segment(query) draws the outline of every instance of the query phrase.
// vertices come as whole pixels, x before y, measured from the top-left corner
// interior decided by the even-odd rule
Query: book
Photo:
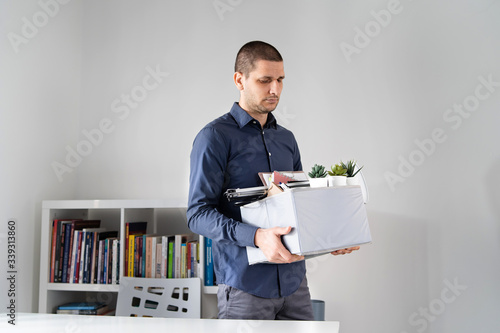
[[[68,282],[68,265],[70,258],[70,250],[71,236],[73,228],[73,224],[71,222],[69,223],[64,223],[63,225],[64,243],[63,250],[62,269],[61,282],[64,283]]]
[[[111,284],[119,284],[119,261],[120,263],[119,257],[119,253],[120,249],[119,244],[119,240],[116,238],[112,238],[112,252],[113,256],[112,261],[112,277]]]
[[[157,256],[158,249],[157,246],[159,242],[161,245],[161,236],[151,236],[151,242],[150,246],[151,256],[150,261],[151,259],[150,276],[152,278],[156,278],[156,274],[158,261]],[[161,247],[160,249],[160,259],[161,257]]]
[[[51,274],[52,282],[63,282],[63,265],[65,245],[66,237],[65,236],[66,225],[71,223],[75,220],[68,219],[54,220],[53,227],[55,231],[53,229],[53,236],[55,232],[55,239],[53,239],[53,254],[50,256],[54,258],[54,262],[51,265]]]
[[[144,271],[143,276],[147,278],[154,278],[155,263],[154,263],[156,255],[156,234],[144,234],[143,237],[143,254],[144,258],[143,263],[143,267]],[[154,244],[154,250],[152,249]]]
[[[109,305],[102,302],[70,302],[57,307],[56,312],[58,314],[63,314],[84,315],[105,315],[111,312]]]
[[[204,280],[205,282],[205,286],[213,286],[214,284],[214,270],[213,265],[212,244],[212,240],[208,238],[205,238],[205,275]]]
[[[196,240],[197,236],[192,233],[186,234],[175,234],[174,253],[174,260],[175,264],[174,271],[174,278],[182,278],[183,273],[182,273],[185,267],[185,261],[184,264],[180,261],[185,257],[185,252],[183,256],[182,249],[182,244],[186,244],[188,242],[192,240]]]
[[[269,187],[272,182],[275,182],[278,186],[280,182],[285,184],[290,181],[307,181],[308,177],[304,171],[275,171],[271,172],[259,172],[258,175],[262,182],[265,186]]]
[[[82,228],[82,246],[83,250],[81,258],[80,272],[81,278],[79,283],[93,283],[93,277],[92,275],[93,265],[95,265],[95,254],[96,248],[95,243],[97,240],[97,235],[101,232],[107,231],[105,228]]]
[[[74,259],[75,263],[73,273],[72,271],[73,276],[72,281],[73,279],[73,283],[79,283],[80,260],[81,256],[82,244],[82,240],[83,232],[80,230],[75,230],[76,234],[75,234],[77,246]]]
[[[162,270],[162,244],[161,242],[157,242],[156,247],[156,263],[155,278],[161,278]]]
[[[52,282],[61,282],[60,279],[59,271],[61,260],[61,234],[62,226],[65,221],[61,220],[56,220],[55,226],[56,230],[55,241],[55,250],[54,248],[55,261],[53,265],[54,275],[54,281]]]
[[[128,236],[128,250],[127,248],[128,253],[127,255],[128,261],[127,276],[132,277],[134,277],[134,262],[135,258],[134,254],[135,250],[135,236],[136,235],[132,234]]]
[[[70,302],[58,306],[56,310],[96,310],[106,306],[106,304],[102,302]]]
[[[142,274],[143,252],[143,239],[142,235],[136,235],[135,239],[135,243],[134,260],[135,258],[134,265],[134,277],[143,277]]]
[[[73,283],[72,279],[73,275],[73,270],[75,262],[75,258],[74,254],[77,247],[75,245],[75,235],[74,231],[79,230],[85,227],[99,227],[100,220],[63,219],[56,219],[52,221],[51,244],[50,269],[49,282]]]
[[[160,278],[171,278],[172,276],[173,250],[173,244],[175,237],[174,235],[163,235],[161,243],[161,261]]]
[[[72,310],[60,309],[56,310],[56,314],[61,314],[82,315],[106,315],[115,310],[111,310],[110,311],[109,306],[104,306],[100,308],[95,310],[76,310],[78,309]]]
[[[79,278],[78,282],[81,284],[86,282],[85,276],[87,265],[87,260],[89,239],[90,233],[86,231],[82,231],[82,242],[80,256],[80,263]]]
[[[186,278],[190,278],[191,276],[191,250],[192,250],[191,246],[191,242],[188,242],[186,245],[186,269],[185,267],[186,273]]]
[[[199,259],[199,252],[198,254],[199,242],[197,241],[192,241],[188,243],[190,247],[190,254],[189,252],[190,257],[188,269],[189,269],[189,276],[187,277],[199,277],[198,267]]]
[[[93,278],[94,283],[101,284],[105,284],[103,272],[104,264],[104,254],[105,240],[109,238],[110,239],[118,239],[118,231],[104,231],[97,234],[97,239],[95,243],[96,248],[95,259],[95,263],[93,269],[95,270],[95,274]]]
[[[50,270],[49,282],[54,284],[55,280],[55,262],[56,250],[57,224],[57,220],[53,220],[52,223],[51,244],[51,252],[50,265],[49,272]]]
[[[169,240],[167,244],[168,250],[167,272],[167,278],[174,278],[175,276],[175,259],[174,261],[175,255],[175,249],[174,245],[175,241],[172,239],[173,240]]]
[[[181,247],[180,266],[180,278],[186,278],[187,276],[187,244],[182,242]]]
[[[100,240],[99,239],[99,244],[98,248],[99,248],[98,252],[97,269],[96,283],[99,284],[103,284],[104,279],[103,279],[104,255],[104,246],[105,240],[104,239]]]
[[[125,225],[125,251],[124,255],[125,259],[124,274],[126,276],[133,277],[134,265],[134,256],[135,246],[131,246],[134,248],[130,249],[131,244],[135,244],[136,243],[131,243],[129,239],[131,235],[139,235],[146,234],[147,230],[147,222],[143,221],[136,222],[127,222]],[[129,261],[132,260],[132,262]]]
[[[113,254],[114,249],[113,244],[114,241],[118,239],[115,238],[106,238],[104,241],[104,260],[103,258],[104,263],[103,280],[103,284],[112,284],[113,282],[113,260],[114,252]]]
[[[71,251],[70,262],[68,271],[68,275],[67,279],[68,283],[74,283],[74,274],[76,261],[76,257],[78,250],[78,241],[79,231],[77,230],[73,230],[73,235],[71,239],[71,245],[72,249]]]

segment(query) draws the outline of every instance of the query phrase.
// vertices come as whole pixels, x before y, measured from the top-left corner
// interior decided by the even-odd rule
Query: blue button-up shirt
[[[298,146],[292,132],[277,124],[275,117],[270,113],[264,128],[235,102],[231,111],[208,124],[199,132],[194,141],[191,154],[190,184],[187,214],[189,229],[213,240],[214,267],[217,283],[226,284],[254,295],[267,298],[272,298],[288,296],[297,290],[305,275],[305,265],[304,261],[287,264],[261,264],[249,265],[245,246],[255,247],[254,238],[257,228],[241,222],[241,216],[239,207],[228,201],[223,195],[228,188],[241,188],[263,186],[257,172],[288,171],[300,171],[302,168]]]

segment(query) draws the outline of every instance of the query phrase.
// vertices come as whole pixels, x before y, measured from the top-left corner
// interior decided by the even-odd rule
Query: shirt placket
[[[269,169],[269,171],[273,171],[274,169],[273,170],[274,167],[272,161],[272,154],[270,150],[269,151],[269,146],[266,140],[266,131],[271,130],[268,128],[262,128],[260,129],[261,133],[262,141],[266,152]]]

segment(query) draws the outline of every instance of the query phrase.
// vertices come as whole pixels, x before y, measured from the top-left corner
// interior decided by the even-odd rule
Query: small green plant
[[[333,176],[345,176],[347,171],[347,170],[343,165],[339,164],[334,164],[336,165],[331,167],[331,171],[328,171],[328,175]]]
[[[312,168],[310,172],[308,173],[309,177],[314,178],[322,178],[326,177],[327,173],[324,166],[315,164]]]
[[[341,166],[346,169],[346,173],[347,177],[354,177],[363,167],[363,166],[357,170],[355,172],[356,166],[356,162],[353,160],[349,160],[346,165],[344,162],[341,162]]]

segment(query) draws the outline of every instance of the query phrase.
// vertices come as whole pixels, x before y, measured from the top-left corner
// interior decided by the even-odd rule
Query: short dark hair
[[[235,63],[235,72],[243,73],[247,78],[250,72],[255,68],[255,63],[259,60],[264,60],[271,61],[282,62],[283,60],[280,54],[277,49],[273,46],[267,43],[260,41],[251,41],[242,46],[237,55]]]

